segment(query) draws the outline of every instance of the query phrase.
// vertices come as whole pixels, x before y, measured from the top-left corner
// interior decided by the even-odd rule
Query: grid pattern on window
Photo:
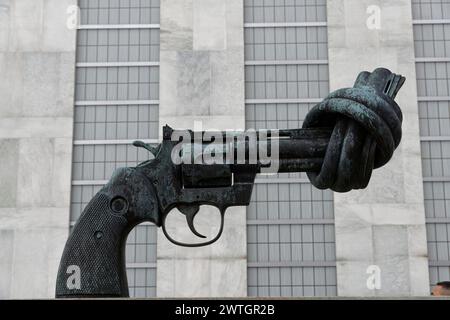
[[[428,252],[430,260],[436,260],[434,261],[442,260],[446,261],[450,260],[449,258],[450,248],[449,243],[450,237],[449,239],[450,225],[448,224],[429,224],[427,227],[427,231],[429,235],[428,246],[429,252]]]
[[[420,131],[422,136],[450,136],[450,101],[429,101],[427,102],[419,102],[419,109]]]
[[[337,294],[336,281],[333,196],[331,192],[317,190],[308,181],[306,175],[302,174],[280,174],[273,176],[259,176],[252,195],[252,200],[247,210],[248,272],[248,296],[333,296]],[[300,128],[307,113],[314,105],[314,101],[325,97],[329,93],[328,56],[326,18],[326,1],[316,0],[294,1],[285,0],[265,1],[245,1],[245,38],[246,124],[247,128],[261,129],[266,128],[273,129]]]
[[[295,22],[323,22],[327,20],[326,5],[326,0],[244,0],[244,8],[245,22],[248,23]]]
[[[278,129],[276,128],[294,129],[301,128],[304,120],[307,114],[312,108],[315,105],[310,103],[287,104],[280,103],[276,104],[273,103],[269,104],[246,104],[246,125],[248,128],[261,129]]]
[[[447,0],[412,0],[413,19],[418,20],[435,20],[450,19],[450,2]]]
[[[426,177],[450,177],[450,141],[422,141],[422,159],[423,175]]]
[[[450,51],[450,25],[444,25],[415,25],[414,28],[415,40],[414,38],[415,49],[417,56],[428,58],[429,57],[445,57],[449,55]]]
[[[102,187],[102,185],[76,185],[72,187],[71,202],[71,219],[74,223],[79,217],[86,206],[93,197]]]
[[[450,277],[450,269],[448,266],[440,267],[435,266],[431,266],[429,267],[430,277],[430,282],[431,284],[435,284],[441,281],[443,281],[439,279],[449,279]]]
[[[156,297],[156,285],[147,285],[150,284],[156,284],[156,268],[139,268],[127,268],[127,275],[129,286],[129,293],[131,297],[141,298],[150,297]],[[152,231],[148,230],[148,231],[156,234],[156,230]]]
[[[260,183],[255,186],[252,196],[252,202],[249,207],[247,213],[249,221],[284,220],[330,220],[334,219],[333,198],[331,191],[322,191],[315,188],[309,183]]]
[[[139,228],[129,236],[126,247],[126,260],[128,263],[139,264],[154,263],[156,260],[156,241],[157,233],[155,232],[156,226],[152,224],[144,224]]]
[[[252,197],[252,201],[248,209],[247,233],[248,243],[248,287],[250,296],[319,296],[336,295],[334,220],[333,199],[331,191],[318,191],[307,182],[301,183],[258,183],[255,187]]]
[[[248,274],[248,292],[249,296],[275,296],[288,297],[311,296],[336,296],[336,272],[334,268],[326,267],[290,267],[268,268],[262,267],[254,268],[250,267]]]
[[[81,29],[77,35],[77,61],[80,63],[105,62],[138,62],[159,61],[159,29],[109,29],[101,30]]]
[[[271,28],[245,28],[245,56],[246,60],[321,60],[328,58],[327,39],[327,31],[326,27],[276,27]]]
[[[114,170],[121,167],[133,166],[152,157],[147,151],[132,146],[130,142],[135,139],[154,140],[158,138],[159,60],[159,30],[155,25],[159,24],[159,0],[80,0],[81,24],[91,26],[79,29],[77,40],[77,60],[74,126],[74,141],[72,175],[73,183],[71,201],[71,226],[76,221],[87,204],[111,176]],[[149,224],[141,224],[129,233],[126,246],[126,257],[128,281],[131,297],[151,297],[156,295],[156,227]]]
[[[81,24],[98,24],[102,25],[129,24],[159,24],[160,14],[160,0],[79,0],[78,4],[81,10],[80,13],[80,20]]]
[[[450,19],[450,2],[446,0],[412,0],[413,16],[415,20],[414,31],[418,91],[419,99],[419,113],[424,184],[424,192],[430,272],[430,286],[434,286],[437,282],[450,280],[449,236],[450,222],[450,121],[449,111],[450,101],[450,56],[449,45],[450,33],[449,24],[446,20]]]
[[[442,268],[444,263],[450,261],[450,223],[447,222],[450,217],[450,182],[426,182],[424,187],[425,191],[425,197],[426,215],[428,223],[427,226],[428,252],[430,261],[440,262]],[[444,281],[441,277],[438,281]],[[450,269],[447,265],[446,268]]]
[[[250,254],[248,258],[249,263],[258,262],[260,259],[275,263],[285,261],[299,260],[316,261],[335,261],[335,255],[334,232],[332,225],[318,225],[307,224],[303,225],[272,225],[248,226],[248,242]]]
[[[424,193],[426,212],[426,217],[430,219],[445,218],[450,218],[450,182],[424,182]]]
[[[251,66],[246,66],[245,81],[246,99],[303,99],[324,97],[329,93],[328,70],[328,65],[312,65],[273,65]]]
[[[119,140],[142,139],[148,139],[148,137],[157,137],[159,128],[158,117],[158,105],[109,105],[107,106],[78,106],[75,110],[74,134],[76,140]]]
[[[418,62],[416,65],[417,77],[418,93],[419,97],[441,97],[450,96],[450,80],[448,76],[450,73],[450,62]]]
[[[147,66],[131,67],[120,67],[100,67],[78,68],[76,74],[76,97],[77,101],[116,100],[159,100],[159,68]]]
[[[73,151],[73,163],[72,174],[73,180],[94,180],[98,181],[105,180],[109,180],[115,170],[122,167],[132,167],[153,157],[150,153],[142,148],[137,148],[129,144],[123,145],[75,145]]]

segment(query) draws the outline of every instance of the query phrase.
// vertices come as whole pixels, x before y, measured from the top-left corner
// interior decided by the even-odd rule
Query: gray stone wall
[[[372,70],[381,65],[406,76],[407,80],[397,99],[404,113],[403,132],[403,140],[392,161],[385,167],[374,172],[371,182],[367,190],[335,195],[336,242],[338,294],[342,296],[389,296],[428,295],[428,283],[427,250],[422,179],[416,81],[412,27],[411,4],[409,0],[384,1],[362,0],[328,0],[330,89],[352,86],[359,70]],[[367,287],[367,268],[372,265],[378,266],[380,270],[381,288],[372,290]],[[367,8],[375,4],[380,10],[380,29],[367,27],[367,19],[377,12]]]
[[[194,121],[201,121],[203,129],[245,129],[244,90],[243,0],[161,0],[160,69],[160,124],[182,129],[194,128]],[[246,235],[246,208],[231,208],[226,212],[224,232],[221,239],[215,244],[204,248],[188,248],[178,247],[168,242],[160,231],[158,238],[157,253],[157,297],[246,296],[247,284]],[[185,219],[171,221],[169,232],[182,235],[187,229]],[[211,221],[197,219],[198,230],[209,230]]]
[[[57,270],[61,253],[68,234],[72,142],[74,77],[75,57],[75,31],[66,27],[68,6],[76,4],[76,0],[0,0],[0,73],[2,77],[0,86],[0,298],[42,298],[53,297]]]
[[[424,179],[424,193],[428,248],[430,283],[430,291],[435,284],[450,279],[450,234],[448,230],[450,222],[450,125],[450,88],[448,84],[450,77],[450,54],[448,50],[450,8],[450,3],[446,0],[440,0],[431,2],[427,0],[412,0],[416,62],[420,130],[421,136],[422,164]]]

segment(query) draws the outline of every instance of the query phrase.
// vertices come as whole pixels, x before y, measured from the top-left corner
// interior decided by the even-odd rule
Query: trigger
[[[206,238],[207,237],[201,234],[195,229],[194,222],[193,223],[195,215],[194,213],[193,215],[189,214],[190,215],[186,215],[187,224],[188,224],[190,230],[198,237],[202,238]]]
[[[186,219],[188,226],[192,233],[198,237],[203,238],[207,238],[207,237],[199,233],[195,228],[194,223],[194,219],[199,210],[199,205],[189,206],[180,205],[179,207],[178,205],[178,210],[182,212],[186,217]]]

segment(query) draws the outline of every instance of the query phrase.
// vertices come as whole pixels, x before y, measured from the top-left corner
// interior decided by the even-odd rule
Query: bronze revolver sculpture
[[[174,151],[180,144],[180,140],[173,139],[175,131],[167,126],[163,128],[163,142],[155,147],[137,141],[134,146],[143,147],[152,152],[155,157],[133,168],[123,168],[116,170],[111,179],[94,197],[86,207],[76,224],[66,244],[57,277],[56,297],[128,297],[125,263],[125,244],[128,233],[139,223],[150,222],[161,228],[169,240],[178,245],[191,246],[200,246],[212,244],[220,238],[224,225],[225,210],[232,206],[245,206],[249,204],[256,175],[266,168],[267,164],[259,158],[254,161],[236,161],[236,152],[232,153],[231,161],[212,164],[173,162]],[[320,189],[330,189],[337,192],[346,192],[367,187],[373,170],[383,166],[390,160],[401,139],[402,112],[394,99],[405,81],[404,77],[392,73],[386,69],[380,68],[371,73],[363,71],[357,78],[354,87],[335,91],[310,111],[306,118],[302,129],[281,130],[272,135],[269,131],[266,141],[262,141],[259,131],[253,147],[247,140],[241,141],[244,156],[248,156],[252,150],[267,148],[276,142],[279,154],[277,164],[278,172],[306,172],[313,185]],[[170,211],[175,208],[185,215],[190,230],[198,237],[205,238],[194,227],[194,218],[203,204],[218,207],[221,215],[221,222],[217,236],[202,243],[182,243],[172,238],[166,230],[166,219]],[[67,285],[68,271],[73,265],[80,270],[80,284],[74,288]],[[189,139],[183,142],[190,148],[197,146],[203,151],[206,146]],[[182,154],[188,149],[183,147],[175,152]],[[219,145],[225,149],[230,145]]]

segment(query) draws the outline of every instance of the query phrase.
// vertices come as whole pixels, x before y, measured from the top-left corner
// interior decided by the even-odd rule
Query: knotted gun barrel
[[[321,169],[317,172],[309,172],[308,176],[314,186],[321,189],[331,189],[337,192],[343,192],[367,187],[373,169],[380,168],[388,162],[401,141],[402,133],[401,127],[402,121],[402,113],[394,99],[405,81],[404,77],[392,73],[388,70],[380,68],[371,73],[365,71],[359,75],[353,88],[341,89],[332,93],[321,103],[312,109],[304,121],[303,128],[334,127]]]
[[[337,192],[347,192],[353,189],[361,189],[367,187],[373,169],[379,168],[389,161],[401,139],[402,112],[394,100],[406,78],[381,68],[372,73],[364,72],[360,74],[353,88],[342,89],[334,92],[309,112],[304,122],[303,129],[250,131],[245,133],[239,132],[218,132],[214,136],[231,136],[231,142],[216,144],[213,148],[215,152],[223,153],[222,163],[215,163],[206,171],[200,158],[211,149],[208,143],[189,141],[183,151],[189,153],[190,164],[183,163],[183,172],[187,187],[215,187],[232,185],[232,173],[242,172],[242,168],[251,164],[255,165],[257,173],[264,172],[268,167],[275,168],[275,173],[307,172],[310,180],[318,189],[331,189]],[[273,148],[276,144],[276,157],[261,157],[261,150],[267,156]],[[200,152],[195,156],[194,148],[200,144]],[[198,136],[203,136],[207,132],[203,132]]]

